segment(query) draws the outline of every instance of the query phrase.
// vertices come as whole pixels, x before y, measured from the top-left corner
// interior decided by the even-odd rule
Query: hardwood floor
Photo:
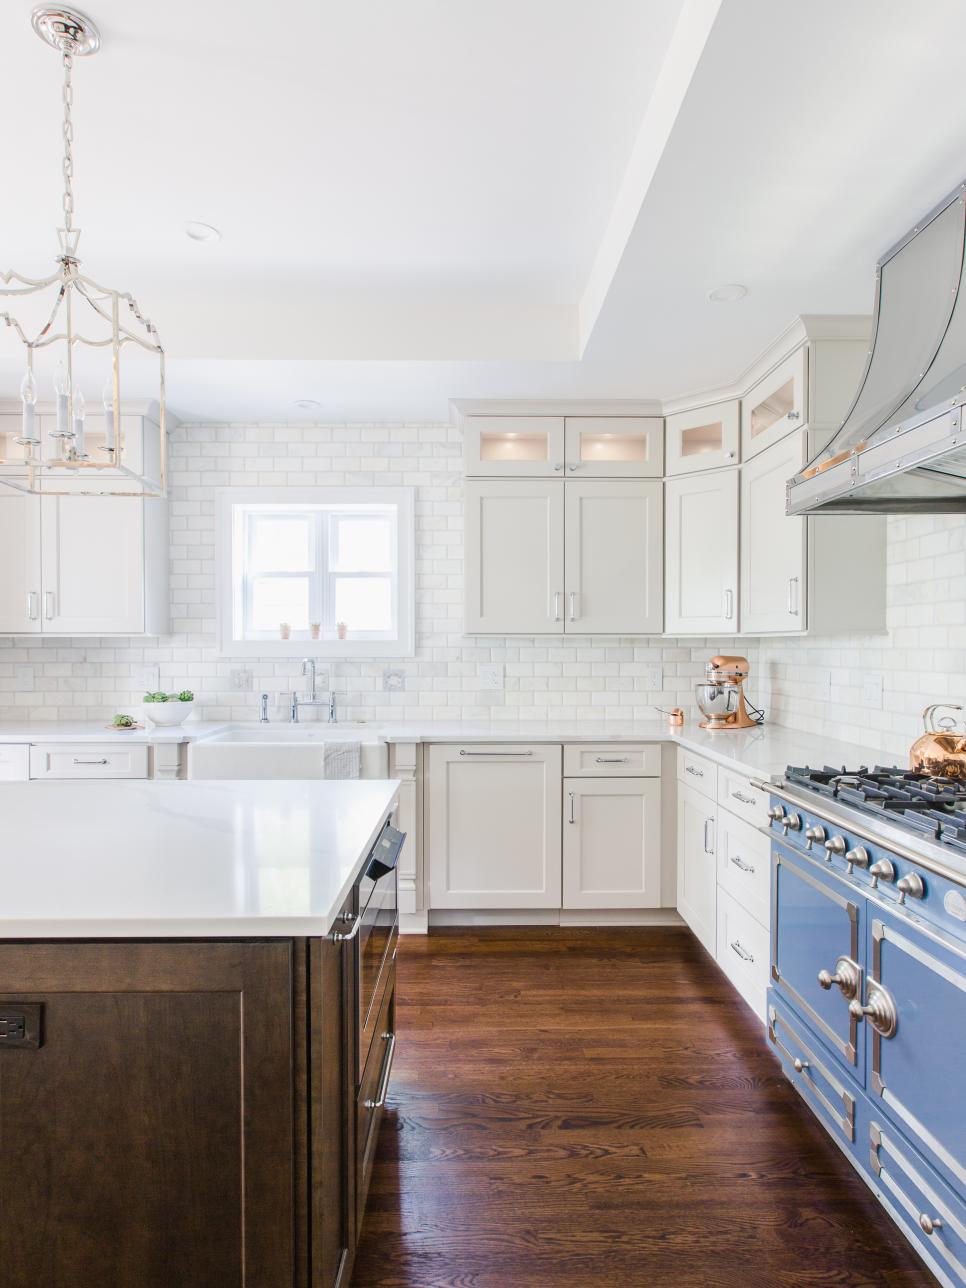
[[[398,961],[398,1053],[353,1281],[354,1288],[565,1288],[607,1284],[628,1288],[807,1288],[820,1284],[856,1288],[921,1288],[936,1284],[785,1080],[756,1022],[688,931],[675,929],[593,931],[526,928],[447,932],[401,940]]]

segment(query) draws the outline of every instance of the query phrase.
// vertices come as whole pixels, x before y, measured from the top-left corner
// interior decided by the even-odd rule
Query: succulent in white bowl
[[[189,690],[183,690],[177,694],[170,694],[160,691],[145,694],[142,703],[142,709],[146,718],[155,726],[172,727],[182,724],[193,708],[194,694]]]

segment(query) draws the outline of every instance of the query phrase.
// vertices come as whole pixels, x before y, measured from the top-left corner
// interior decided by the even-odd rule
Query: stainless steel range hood
[[[962,432],[966,391],[966,283],[963,279],[966,232],[966,182],[928,214],[877,264],[873,333],[868,362],[858,394],[844,422],[819,453],[787,485],[788,514],[859,513],[966,512],[966,433]]]

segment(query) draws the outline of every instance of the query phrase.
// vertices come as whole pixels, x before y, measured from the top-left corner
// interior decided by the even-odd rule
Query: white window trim
[[[245,658],[293,658],[309,656],[331,659],[348,659],[388,657],[406,658],[415,656],[415,566],[414,489],[410,487],[346,487],[293,488],[220,488],[216,494],[216,609],[219,656]],[[232,561],[233,546],[232,507],[238,504],[278,505],[342,505],[351,504],[392,504],[398,507],[397,549],[398,555],[398,640],[282,640],[242,641],[233,638],[234,620]]]

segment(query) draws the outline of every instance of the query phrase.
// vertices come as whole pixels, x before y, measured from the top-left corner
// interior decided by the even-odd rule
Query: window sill
[[[220,642],[219,655],[225,658],[294,658],[312,657],[329,659],[412,658],[415,654],[414,642],[402,640],[381,641],[323,640],[302,639],[298,640],[237,641],[233,640]]]

